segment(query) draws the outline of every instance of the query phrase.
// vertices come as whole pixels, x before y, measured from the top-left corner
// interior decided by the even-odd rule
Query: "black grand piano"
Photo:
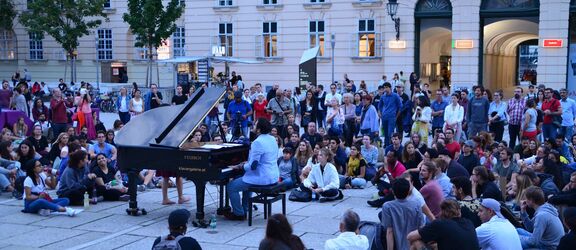
[[[138,208],[137,199],[137,180],[139,172],[143,169],[166,170],[171,171],[194,182],[196,190],[196,204],[197,208],[195,226],[205,227],[204,212],[205,184],[210,181],[218,182],[222,186],[232,174],[228,166],[240,163],[248,159],[249,145],[225,143],[220,145],[192,145],[188,141],[212,108],[218,105],[225,92],[224,88],[211,87],[197,90],[186,103],[181,105],[160,107],[146,112],[133,118],[130,122],[125,125],[115,138],[118,152],[117,163],[121,171],[127,173],[129,177],[129,207],[126,211],[130,215],[146,214],[146,210]],[[223,188],[220,188],[220,196],[219,209],[223,209]]]

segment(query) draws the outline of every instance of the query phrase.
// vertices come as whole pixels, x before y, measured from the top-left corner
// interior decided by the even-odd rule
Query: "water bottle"
[[[312,192],[312,200],[316,200],[316,193],[314,192]]]
[[[84,195],[84,197],[83,204],[85,209],[87,209],[89,206],[89,196],[87,192],[87,190]]]
[[[95,189],[94,187],[93,191],[93,195],[92,200],[93,204],[97,204],[98,200],[96,187]]]
[[[213,213],[211,217],[210,224],[211,225],[209,225],[212,230],[215,230],[217,225],[217,223],[216,214]]]

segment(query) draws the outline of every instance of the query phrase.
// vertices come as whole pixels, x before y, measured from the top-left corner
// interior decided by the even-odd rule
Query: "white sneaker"
[[[39,215],[42,216],[49,216],[51,212],[49,209],[40,209],[38,212]]]
[[[66,207],[66,214],[71,217],[74,217],[77,213],[77,211],[69,207]]]

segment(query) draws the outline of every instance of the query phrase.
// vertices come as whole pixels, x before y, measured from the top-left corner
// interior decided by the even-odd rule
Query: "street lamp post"
[[[95,32],[95,38],[94,36],[95,42],[95,50],[96,68],[96,77],[97,89],[97,93],[100,94],[100,67],[101,67],[98,53],[99,39],[98,34],[99,33]]]
[[[332,33],[331,35],[331,39],[330,43],[331,47],[331,65],[332,69],[331,76],[331,83],[332,85],[335,81],[334,80],[334,63],[335,57],[334,59],[335,51],[334,52],[335,44],[335,34]]]
[[[390,16],[393,22],[394,22],[396,34],[396,38],[397,42],[399,40],[400,32],[400,18],[396,16],[399,4],[398,4],[397,0],[389,0],[387,4],[387,12]]]

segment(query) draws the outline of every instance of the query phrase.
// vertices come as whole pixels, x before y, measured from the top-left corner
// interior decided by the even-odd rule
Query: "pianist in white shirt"
[[[244,169],[245,173],[243,176],[232,181],[227,186],[227,190],[229,194],[230,204],[232,208],[232,212],[225,213],[226,218],[232,220],[241,220],[245,219],[248,206],[248,198],[252,195],[246,190],[253,186],[265,186],[272,185],[278,182],[279,176],[279,170],[277,164],[278,146],[275,138],[270,134],[272,127],[271,122],[261,117],[256,122],[255,126],[258,136],[251,144],[248,161],[239,165],[231,166],[231,168],[238,169]],[[240,192],[243,192],[242,201],[240,198]]]

